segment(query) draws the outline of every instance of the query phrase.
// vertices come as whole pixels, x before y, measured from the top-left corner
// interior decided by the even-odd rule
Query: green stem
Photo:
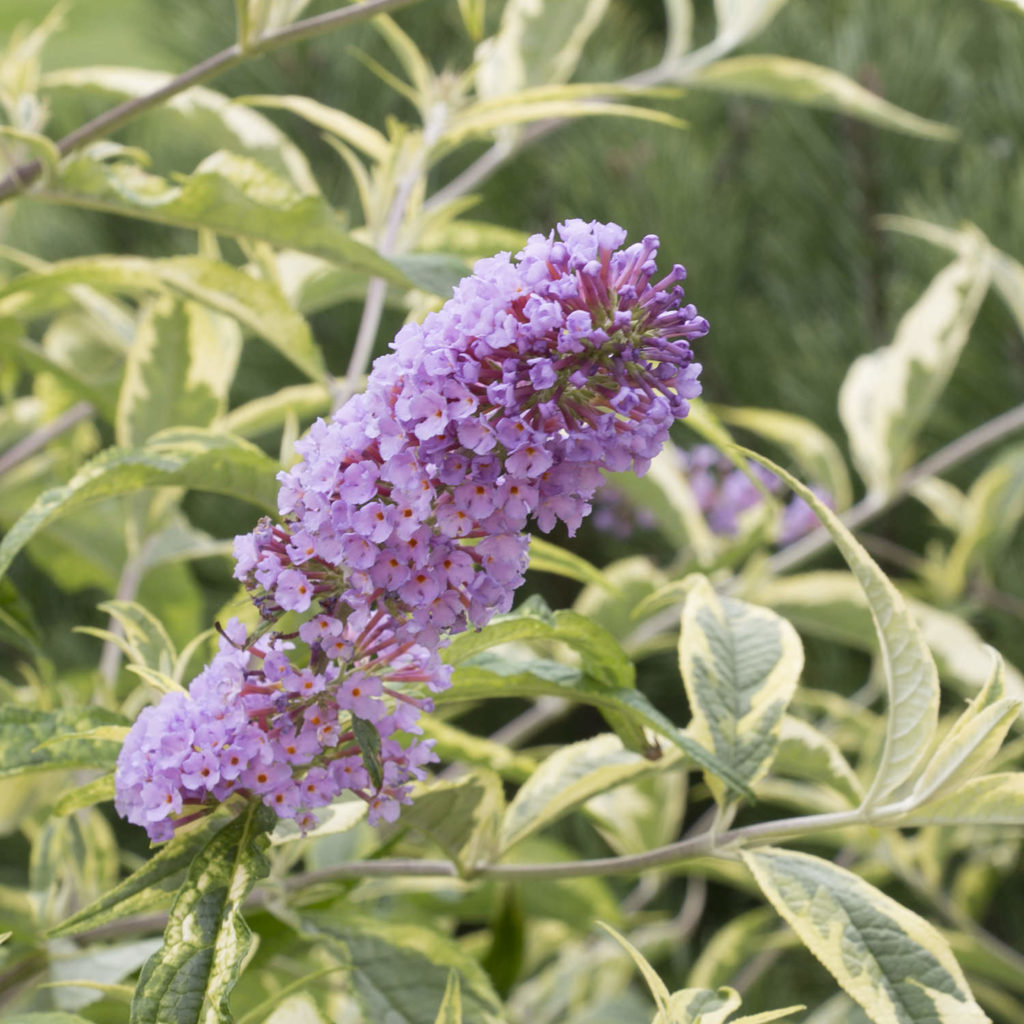
[[[420,0],[367,0],[363,2],[308,18],[252,41],[245,48],[236,43],[190,68],[152,92],[117,105],[65,136],[56,143],[62,157],[82,145],[115,131],[140,115],[190,87],[207,81],[239,65],[252,56],[260,55],[289,44],[312,38],[347,24],[358,22],[382,13],[410,5]],[[39,177],[43,168],[39,160],[34,160],[16,166],[0,182],[0,201],[20,193]]]

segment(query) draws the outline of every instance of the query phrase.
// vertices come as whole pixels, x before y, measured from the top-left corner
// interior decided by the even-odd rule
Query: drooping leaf
[[[54,805],[53,812],[54,816],[63,816],[85,807],[113,799],[114,793],[114,780],[113,773],[111,772],[64,793]]]
[[[546,572],[572,579],[584,584],[591,584],[613,592],[615,587],[599,569],[582,557],[560,546],[544,540],[536,535],[530,535],[529,568],[535,571]]]
[[[44,492],[0,541],[0,575],[6,571],[12,559],[35,534],[57,519],[98,500],[157,486],[181,486],[235,496],[273,511],[276,504],[276,480],[277,464],[256,447],[240,439],[196,429],[174,428],[152,437],[145,447],[135,449],[109,448],[80,469],[67,484]]]
[[[769,772],[778,741],[780,725],[803,668],[803,649],[795,630],[789,623],[772,612],[729,597],[718,597],[706,577],[691,588],[683,612],[678,658],[693,718],[690,728],[693,737],[750,786]],[[719,803],[725,799],[724,787],[712,777],[707,782]]]
[[[797,626],[800,631],[869,651],[877,650],[876,634],[863,590],[853,576],[846,572],[822,570],[752,584],[743,591],[750,600],[774,608]],[[990,675],[990,660],[980,636],[962,617],[913,599],[906,600],[938,665],[941,675],[967,695],[974,696]],[[1024,700],[1024,677],[1015,666],[1005,664],[1007,695]]]
[[[379,732],[373,724],[353,714],[351,718],[351,725],[364,767],[374,788],[379,790],[383,782],[383,769],[381,757],[381,737]]]
[[[839,410],[857,469],[872,490],[886,495],[913,457],[913,447],[918,434],[953,373],[989,284],[992,266],[988,244],[979,235],[974,243],[936,276],[919,299],[902,318],[891,343],[854,360],[840,389]]]
[[[918,116],[887,101],[836,70],[794,58],[767,54],[753,54],[719,60],[686,78],[686,85],[748,95],[771,100],[782,100],[812,107],[834,111],[893,130],[929,139],[950,141],[957,136],[956,128]]]
[[[836,509],[843,510],[851,503],[852,491],[849,476],[843,456],[830,436],[816,424],[802,416],[780,410],[745,407],[715,406],[714,411],[722,421],[731,426],[747,430],[785,450],[812,481],[820,484],[830,496]]]
[[[464,1024],[499,1024],[503,1018],[500,1001],[488,977],[478,961],[437,930],[367,918],[339,918],[336,913],[319,912],[304,915],[302,932],[323,943],[349,965],[350,983],[367,1021],[388,1021],[394,1024],[433,1024],[448,989],[450,975],[454,971],[458,976]]]
[[[273,824],[274,813],[261,804],[254,804],[219,832],[195,857],[173,906],[161,949],[144,965],[132,1003],[131,1024],[229,1024],[232,1020],[227,1001],[253,938],[241,914],[241,906],[254,884],[268,873],[270,866],[264,851],[268,843],[267,832]]]
[[[933,658],[903,597],[835,514],[808,488],[769,460],[749,451],[748,455],[775,473],[811,507],[830,534],[864,592],[874,621],[885,675],[889,707],[886,722],[886,735],[880,763],[865,802],[866,806],[877,805],[915,774],[930,745],[936,728],[939,699],[938,675]]]
[[[501,828],[501,848],[506,849],[525,837],[557,820],[590,798],[654,770],[655,764],[635,752],[625,749],[620,739],[613,734],[605,734],[561,747],[541,763],[519,790],[506,811]]]
[[[112,768],[120,749],[119,731],[123,731],[127,721],[122,715],[99,708],[69,709],[45,711],[7,703],[0,707],[0,777],[8,777],[25,772],[67,768]]]
[[[641,693],[634,689],[610,689],[593,686],[577,671],[555,662],[536,659],[520,664],[496,661],[493,668],[485,668],[475,664],[464,664],[456,668],[454,687],[438,697],[438,704],[461,700],[475,700],[505,697],[522,697],[557,696],[594,706],[604,712],[621,716],[639,727],[647,728],[676,746],[698,766],[722,779],[738,793],[750,796],[750,790],[739,776],[665,716]]]
[[[966,980],[945,939],[923,919],[849,871],[811,855],[767,847],[740,852],[767,899],[813,953],[876,1024],[988,1024],[989,1019],[974,1000]]]

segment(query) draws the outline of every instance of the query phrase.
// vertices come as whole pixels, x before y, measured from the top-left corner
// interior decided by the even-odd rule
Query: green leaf
[[[749,787],[736,773],[675,725],[635,689],[611,689],[593,686],[582,674],[558,663],[538,659],[523,663],[514,663],[501,659],[493,663],[502,671],[471,664],[458,665],[455,672],[455,687],[436,698],[439,704],[456,701],[514,697],[558,696],[597,707],[603,712],[619,715],[635,724],[650,729],[676,746],[697,765],[725,781],[741,795],[752,797]]]
[[[476,56],[476,86],[478,94],[485,98],[513,94],[526,87],[569,81],[577,67],[587,40],[600,23],[608,6],[608,0],[509,0],[503,5],[501,23],[497,34],[478,45]]]
[[[24,653],[32,653],[38,650],[41,639],[41,635],[31,610],[11,581],[6,578],[0,580],[0,642],[17,648]]]
[[[184,879],[186,871],[197,855],[225,826],[230,817],[230,811],[219,809],[215,813],[186,827],[158,849],[142,866],[94,902],[78,911],[47,933],[55,938],[77,934],[120,919],[168,905]]]
[[[373,127],[343,111],[304,96],[290,95],[247,95],[236,98],[234,102],[248,106],[284,110],[335,136],[379,163],[384,163],[390,155],[390,144],[385,136]]]
[[[803,650],[797,633],[789,623],[772,612],[729,597],[718,597],[706,577],[691,588],[683,612],[678,658],[693,718],[689,732],[748,785],[753,785],[769,772],[777,745],[781,723],[803,668]],[[707,780],[713,794],[720,803],[725,799],[724,789],[713,776]]]
[[[957,137],[956,128],[915,115],[889,102],[837,71],[805,61],[783,56],[758,54],[718,60],[686,78],[685,83],[689,86],[741,94],[772,100],[782,100],[816,108],[834,111],[893,130],[928,139],[951,141]]]
[[[732,1019],[728,1024],[765,1024],[791,1016],[796,1013],[806,1009],[806,1005],[798,1004],[784,1008],[748,1015]]]
[[[450,971],[441,1005],[433,1024],[463,1024],[461,997],[461,988],[458,974],[454,971]]]
[[[967,493],[962,512],[963,524],[938,575],[944,596],[953,601],[964,592],[970,571],[983,561],[991,563],[1012,543],[1024,516],[1024,446],[1019,445],[999,454],[974,481]]]
[[[973,998],[962,972],[945,940],[931,925],[851,872],[811,855],[767,847],[740,853],[768,900],[813,953],[876,1024],[980,1024],[990,1021]]]
[[[660,762],[653,762],[624,747],[618,736],[604,734],[586,740],[561,747],[544,760],[520,788],[506,811],[501,827],[501,847],[504,851],[527,836],[559,819],[590,798],[663,767]]]
[[[877,650],[877,638],[863,590],[851,574],[838,571],[816,571],[752,584],[744,588],[745,595],[755,602],[773,607],[796,625],[800,631],[867,651]],[[944,678],[957,685],[962,692],[973,696],[985,683],[989,675],[990,661],[980,637],[963,618],[908,598],[909,608],[919,626]],[[1007,690],[1010,696],[1024,700],[1024,676],[1009,663],[1005,668]]]
[[[269,862],[264,852],[268,843],[267,831],[273,825],[274,813],[261,804],[252,804],[242,815],[222,829],[196,856],[172,908],[162,947],[143,967],[131,1008],[131,1024],[231,1024],[228,1000],[252,941],[251,932],[240,914],[241,906],[255,882],[269,874]]]
[[[355,739],[360,751],[362,761],[374,789],[379,791],[383,782],[383,771],[381,757],[381,737],[376,727],[371,723],[353,714],[351,718],[351,724]]]
[[[773,773],[783,776],[819,782],[830,787],[841,795],[852,805],[858,804],[865,796],[860,782],[844,755],[832,739],[802,719],[787,715],[783,718],[779,734],[778,746],[772,769]]]
[[[272,431],[280,430],[289,414],[295,414],[303,424],[328,411],[331,403],[328,389],[322,384],[306,384],[283,387],[269,395],[254,399],[232,409],[219,423],[224,431],[246,439]]]
[[[652,1024],[723,1024],[735,1009],[739,1008],[741,1001],[739,994],[733,988],[723,987],[715,991],[708,989],[684,989],[671,994],[666,1009],[659,1012]]]
[[[20,275],[0,289],[0,314],[28,319],[63,308],[73,301],[77,288],[87,286],[103,293],[138,295],[169,290],[175,294],[196,300],[213,309],[229,315],[267,342],[312,379],[319,380],[326,374],[322,356],[312,339],[306,320],[291,307],[274,283],[260,279],[219,260],[196,256],[183,256],[160,259],[104,255],[64,260]]]
[[[600,98],[621,91],[608,84],[595,84],[578,89],[563,88],[571,95],[578,94],[578,98],[564,98],[531,97],[526,93],[517,93],[507,100],[470,106],[453,119],[435,149],[435,156],[444,155],[477,136],[489,136],[501,129],[551,119],[572,119],[584,117],[622,117],[645,121],[680,130],[689,127],[686,121],[659,110]]]
[[[365,1020],[393,1024],[434,1024],[438,1007],[443,1003],[452,971],[458,975],[464,1024],[500,1024],[503,1018],[500,1001],[480,963],[436,929],[391,923],[378,919],[339,919],[336,911],[305,915],[303,933],[323,943],[349,965],[351,983]]]
[[[892,342],[853,361],[839,394],[839,412],[850,442],[852,458],[870,490],[888,495],[901,472],[912,462],[915,440],[954,371],[990,282],[992,263],[986,241],[979,234],[973,246],[941,271],[901,320]]]
[[[505,803],[501,781],[495,772],[479,769],[454,781],[434,782],[414,795],[412,807],[404,809],[395,829],[410,828],[422,832],[436,842],[465,874],[471,874],[480,863],[490,863],[497,851],[497,835]]]
[[[640,951],[622,935],[605,922],[597,922],[626,952],[640,971],[658,1008],[658,1014],[662,1019],[661,1024],[676,1024],[676,1020],[669,1008],[670,996],[666,985],[653,967]]]
[[[53,812],[54,816],[62,816],[70,814],[77,810],[113,799],[115,791],[113,771],[64,793],[54,805]]]
[[[1019,827],[1024,824],[1024,772],[1008,772],[981,776],[970,780],[953,790],[944,792],[921,806],[900,814],[897,820],[900,828],[930,825],[1006,825]]]
[[[92,768],[111,769],[120,751],[121,741],[102,729],[124,729],[126,720],[122,715],[99,708],[71,709],[44,711],[8,703],[0,708],[0,779],[25,772],[69,768]]]
[[[227,392],[233,378],[241,350],[241,335],[234,321],[212,316],[206,309],[193,303],[176,303],[168,297],[151,305],[141,319],[135,342],[128,356],[115,422],[117,443],[125,447],[139,447],[161,430],[176,426],[208,427],[226,408]]]
[[[102,163],[85,153],[72,156],[65,163],[55,189],[35,194],[49,201],[71,204],[193,230],[206,229],[233,237],[263,240],[277,246],[295,249],[355,267],[404,286],[409,282],[395,266],[349,236],[338,213],[320,196],[300,194],[286,181],[250,158],[220,151],[208,157],[177,185],[128,163]]]
[[[424,731],[424,736],[435,741],[434,748],[443,761],[457,761],[477,767],[491,769],[504,778],[521,782],[533,772],[537,765],[534,759],[504,745],[461,729],[435,716],[424,716],[420,723]]]
[[[889,706],[886,722],[886,735],[880,763],[865,802],[865,806],[876,805],[913,777],[929,747],[936,728],[939,702],[939,682],[934,660],[903,597],[834,513],[808,488],[775,464],[753,452],[744,452],[776,474],[811,507],[830,534],[863,590],[868,602],[875,625],[885,676]]]
[[[747,407],[714,406],[714,413],[726,424],[749,431],[780,447],[792,458],[807,477],[820,485],[831,497],[836,508],[845,509],[852,501],[852,490],[845,460],[832,438],[816,424],[802,416],[778,410]]]
[[[137,602],[120,600],[113,600],[100,603],[98,607],[121,625],[126,652],[135,664],[151,668],[164,673],[172,673],[177,661],[177,651],[162,622],[147,609]]]
[[[76,1014],[59,1011],[42,1011],[38,1012],[17,1013],[4,1016],[4,1024],[93,1024],[89,1019]]]
[[[162,125],[174,138],[183,141],[189,136],[197,137],[203,151],[218,147],[239,151],[259,160],[276,173],[284,174],[298,190],[304,193],[316,193],[318,189],[308,162],[300,149],[270,120],[261,114],[236,103],[226,95],[202,86],[193,85],[185,91],[171,96],[145,115],[153,125]],[[52,92],[63,91],[75,97],[98,95],[108,103],[140,97],[165,86],[174,76],[165,72],[132,67],[93,66],[63,69],[46,73],[42,83],[44,89]]]
[[[961,783],[984,770],[999,750],[1009,730],[1019,715],[1022,701],[1005,697],[1005,677],[1001,656],[992,648],[993,670],[989,680],[972,703],[962,714],[937,748],[916,782],[911,798],[918,801],[925,801],[956,784]]]
[[[159,486],[177,486],[209,491],[243,499],[269,510],[276,508],[278,464],[256,447],[241,439],[197,429],[175,428],[156,435],[143,447],[134,449],[112,448],[105,450],[80,469],[67,484],[44,492],[5,535],[0,545],[0,574],[5,573],[16,553],[42,529],[54,521],[96,501]]]
[[[536,535],[530,535],[529,568],[534,571],[547,572],[585,584],[592,584],[614,593],[615,587],[598,568],[580,556],[560,546],[544,540]]]
[[[877,219],[880,227],[918,237],[940,247],[962,254],[974,246],[980,233],[975,225],[969,223],[960,231],[913,218],[894,215],[886,215]],[[992,283],[1016,321],[1019,331],[1024,335],[1024,265],[1004,252],[992,247]]]

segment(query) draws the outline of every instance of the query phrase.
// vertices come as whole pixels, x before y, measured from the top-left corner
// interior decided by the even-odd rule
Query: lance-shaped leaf
[[[238,497],[270,510],[275,508],[277,487],[275,476],[279,465],[255,446],[241,439],[197,429],[173,428],[153,437],[143,448],[108,448],[80,469],[67,484],[44,492],[5,535],[0,545],[0,574],[5,572],[14,557],[29,540],[50,523],[95,501],[158,486],[180,486]]]
[[[439,1007],[445,999],[452,971],[458,975],[463,1024],[500,1024],[503,1018],[500,1001],[487,975],[478,961],[437,930],[365,918],[339,918],[336,912],[319,912],[304,916],[301,932],[323,944],[349,966],[351,987],[367,1021],[401,1024],[434,1024]]]
[[[989,647],[993,662],[990,679],[956,722],[935,751],[916,782],[912,795],[914,800],[925,801],[956,784],[964,782],[983,771],[998,751],[1021,708],[1021,701],[1005,696],[1005,680],[1002,659],[998,652]]]
[[[849,871],[811,855],[767,847],[740,853],[765,896],[808,948],[876,1024],[989,1024],[989,1019],[976,1002],[946,940],[928,922]]]
[[[811,507],[830,534],[865,593],[875,626],[884,670],[889,706],[886,724],[886,735],[880,763],[865,802],[866,807],[877,805],[913,776],[927,752],[936,728],[939,702],[939,682],[934,660],[903,597],[841,521],[812,491],[774,463],[752,452],[746,453],[775,473]]]
[[[780,725],[803,668],[803,649],[794,627],[773,612],[729,597],[719,597],[705,577],[693,586],[684,606],[679,647],[680,666],[693,718],[689,730],[696,739],[750,786],[769,771],[778,741]],[[709,777],[708,784],[719,803],[726,797],[720,782]]]
[[[952,375],[988,287],[992,270],[990,248],[979,234],[974,243],[934,278],[928,288],[901,320],[892,343],[855,359],[842,385],[839,398],[839,410],[856,466],[871,490],[886,494],[912,459],[915,439]]]
[[[1008,772],[981,776],[970,780],[957,788],[943,793],[919,807],[900,815],[897,820],[900,827],[914,827],[928,825],[1004,825],[1021,827],[1024,823],[1024,772]]]
[[[525,837],[557,820],[593,796],[607,792],[617,786],[664,767],[661,761],[655,763],[624,747],[618,736],[603,734],[587,740],[561,747],[541,763],[519,790],[506,811],[501,829],[501,847],[507,849]]]
[[[16,775],[24,772],[68,768],[112,768],[121,747],[119,736],[125,728],[126,720],[123,716],[100,708],[68,709],[45,711],[9,704],[0,708],[0,778]]]
[[[452,970],[449,976],[442,1002],[435,1019],[434,1024],[463,1024],[461,996],[461,987],[458,974]]]
[[[40,198],[195,230],[206,229],[233,237],[262,240],[281,247],[300,250],[340,263],[350,265],[405,286],[409,280],[398,268],[347,234],[341,216],[319,195],[301,195],[292,185],[253,159],[221,150],[204,159],[191,174],[176,184],[127,162],[106,163],[95,160],[86,153],[71,156],[63,166],[55,188],[39,194]]]
[[[216,813],[192,825],[158,848],[154,855],[132,874],[95,901],[83,908],[51,930],[49,934],[53,938],[77,934],[129,916],[169,905],[173,895],[179,888],[189,866],[198,854],[225,825],[230,818],[229,811],[219,809]]]
[[[273,813],[261,804],[254,804],[221,831],[195,857],[172,909],[161,949],[144,965],[131,1007],[131,1024],[231,1024],[228,999],[252,940],[251,933],[241,915],[241,905],[254,884],[269,873],[269,862],[264,852],[268,843],[267,831],[273,824]]]
[[[807,106],[834,111],[897,131],[926,138],[947,141],[956,137],[956,128],[918,116],[891,103],[836,70],[794,58],[764,54],[753,54],[716,61],[686,79],[686,85],[791,102]]]

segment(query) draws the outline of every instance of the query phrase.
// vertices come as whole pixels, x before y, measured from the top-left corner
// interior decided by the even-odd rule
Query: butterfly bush
[[[255,797],[305,830],[316,824],[316,811],[347,791],[368,802],[370,821],[393,820],[435,754],[417,721],[435,693],[450,686],[450,670],[438,656],[448,637],[509,610],[526,568],[530,522],[546,533],[560,521],[574,534],[607,470],[644,472],[701,386],[689,342],[707,333],[707,323],[684,298],[680,265],[658,279],[656,235],[623,248],[627,233],[617,225],[569,219],[548,236],[534,235],[514,259],[507,252],[479,262],[439,311],[398,331],[389,353],[375,361],[365,392],[346,402],[328,423],[319,419],[296,447],[302,460],[279,476],[279,523],[266,518],[234,542],[235,576],[244,585],[265,623],[252,637],[236,620],[223,629],[218,653],[188,688],[143,711],[126,739],[116,770],[117,811],[158,839],[232,794]],[[290,634],[274,629],[285,613],[296,613],[302,623]]]
[[[781,480],[768,469],[749,460],[747,464],[751,475],[746,474],[713,446],[704,444],[689,449],[675,448],[674,454],[680,468],[687,476],[697,502],[712,532],[719,536],[730,538],[738,535],[743,514],[762,505],[766,497],[750,477],[756,478],[769,493],[778,494],[786,490]],[[602,486],[594,496],[595,509],[594,523],[599,530],[627,538],[636,528],[655,529],[658,523],[649,510],[633,505],[625,494],[609,483]],[[783,508],[773,541],[780,546],[791,544],[819,525],[816,515],[803,499],[793,496]],[[832,508],[834,499],[822,489],[815,486],[814,493]]]

